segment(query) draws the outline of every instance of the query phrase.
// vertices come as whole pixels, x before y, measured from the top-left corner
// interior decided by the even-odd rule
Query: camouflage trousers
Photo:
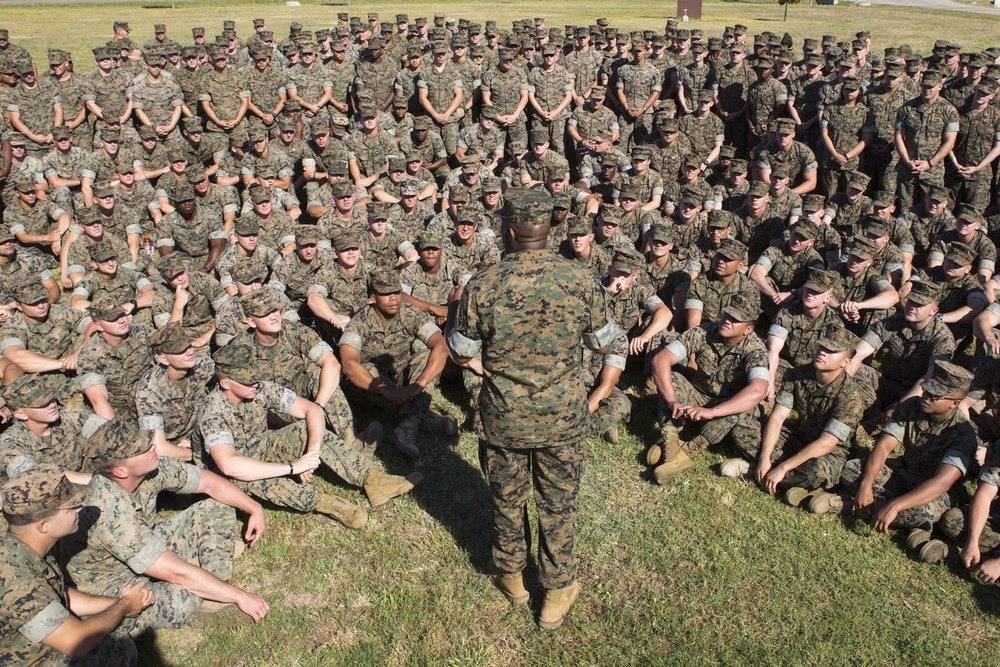
[[[59,653],[56,661],[45,664],[72,667],[134,667],[138,662],[138,656],[135,644],[131,637],[125,632],[120,629],[105,638],[101,643],[86,656],[79,659],[74,659],[64,654]]]
[[[943,514],[938,525],[942,533],[952,541],[958,542],[966,540],[966,524],[968,520],[970,508],[968,506],[951,508]],[[979,538],[979,549],[984,554],[991,554],[990,557],[997,557],[1000,553],[1000,509],[996,509],[994,505],[991,509],[990,514]]]
[[[688,427],[695,430],[713,445],[719,444],[730,434],[735,443],[754,442],[759,443],[761,439],[760,406],[748,412],[714,419],[704,422],[689,423]],[[677,400],[684,405],[710,407],[723,402],[728,398],[707,396],[693,386],[688,379],[675,370],[672,375],[674,389]],[[659,422],[661,426],[672,420],[665,402],[660,396],[659,403]],[[685,428],[684,422],[675,422],[675,427]]]
[[[620,134],[618,147],[624,153],[631,153],[632,149],[636,146],[654,142],[657,138],[653,126],[653,114],[643,114],[636,118],[622,114],[618,119]]]
[[[157,524],[153,531],[165,542],[166,547],[180,559],[197,565],[223,581],[230,581],[235,541],[239,532],[235,510],[212,499],[206,499]],[[201,605],[202,599],[188,590],[164,581],[150,581],[142,576],[122,584],[133,584],[144,580],[156,598],[154,604],[144,610],[134,619],[124,619],[123,625],[133,637],[150,630],[172,627],[182,627],[187,620]],[[103,592],[114,597],[120,588]]]
[[[869,187],[869,191],[885,191],[895,193],[897,188],[897,175],[898,153],[890,146],[888,151],[883,155],[876,155],[873,151],[865,150],[863,164],[865,173],[871,177],[873,181]]]
[[[926,480],[896,465],[893,460],[889,460],[879,472],[873,484],[874,502],[876,509],[916,488]],[[890,526],[896,528],[922,528],[930,530],[952,505],[950,494],[946,493],[928,503],[912,508],[900,511]],[[860,480],[864,471],[864,461],[857,459],[850,459],[844,466],[841,480],[842,484],[853,492],[857,492]]]
[[[391,413],[399,418],[413,415],[424,421],[430,412],[431,396],[429,392],[434,383],[429,384],[425,390],[409,401],[401,405],[394,404],[374,392],[364,390],[347,383],[346,389],[355,405],[362,405]],[[418,341],[411,349],[411,357],[402,372],[392,373],[371,363],[363,364],[372,376],[393,387],[406,386],[417,379],[429,360],[430,352],[428,348]]]
[[[864,412],[867,413],[871,410],[884,410],[907,392],[912,385],[890,378],[871,366],[864,364],[859,367],[854,377],[855,382],[860,390]]]
[[[835,453],[809,460],[787,473],[778,488],[802,487],[810,490],[819,489],[830,489],[839,484],[846,458]],[[804,439],[782,428],[778,439],[770,458],[772,465],[777,464],[788,457],[797,453],[810,444]],[[759,458],[761,440],[750,441],[737,439],[736,444],[743,456],[754,464]]]
[[[328,428],[342,439],[348,432],[352,432],[354,421],[350,406],[342,388],[346,382],[342,380],[341,386],[335,390],[326,405],[322,406],[326,415]],[[321,371],[318,367],[312,365],[307,373],[298,375],[290,382],[282,383],[300,396],[314,400],[319,391]],[[288,415],[281,415],[286,422],[296,421]]]
[[[548,590],[564,588],[576,580],[577,564],[574,549],[577,508],[576,501],[585,465],[585,444],[570,446],[529,449],[509,449],[480,439],[480,460],[490,488],[492,511],[493,545],[493,561],[499,571],[507,573],[521,572],[527,566],[527,546],[530,540],[530,528],[526,523],[526,506],[533,491],[538,517],[537,556],[540,583]]]
[[[897,186],[897,193],[899,200],[899,211],[905,211],[922,202],[924,196],[929,185],[944,185],[944,168],[943,161],[929,171],[916,175],[912,174],[909,168],[905,167],[900,163],[896,164]]]
[[[983,211],[989,207],[991,184],[988,169],[976,174],[975,178],[967,179],[957,177],[950,187],[953,202],[967,204],[973,207],[978,211]]]
[[[631,403],[628,398],[619,388],[614,387],[609,396],[601,401],[596,411],[590,414],[590,429],[592,433],[602,433],[609,428],[618,424],[627,422],[631,413]]]
[[[459,120],[452,116],[453,121],[442,124],[435,124],[444,145],[449,156],[455,155],[457,150],[457,145],[459,134],[461,129]]]
[[[509,158],[509,148],[512,143],[521,143],[525,146],[528,146],[528,134],[523,112],[520,119],[506,126],[496,123],[495,125],[505,136],[505,140],[504,145],[507,147],[508,153],[507,157]]]
[[[50,201],[56,204],[65,211],[70,212],[74,211],[73,197],[74,193],[69,187],[63,186],[52,188],[48,194]]]
[[[319,501],[320,491],[312,483],[300,483],[293,477],[280,477],[246,482],[234,480],[234,483],[250,495],[280,506],[303,512],[312,512]],[[295,460],[305,452],[308,439],[307,423],[303,420],[267,434],[246,444],[242,453],[247,456],[261,461],[282,463]],[[339,436],[327,431],[321,446],[321,461],[343,480],[356,487],[362,486],[373,466],[372,461],[346,444]]]

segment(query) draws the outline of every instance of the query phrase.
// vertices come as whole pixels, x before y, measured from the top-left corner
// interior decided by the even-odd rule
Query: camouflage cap
[[[776,134],[787,135],[793,134],[796,128],[796,124],[794,120],[787,118],[780,118],[768,127],[773,130]]]
[[[570,219],[567,230],[567,235],[585,235],[593,232],[593,228],[591,220],[585,216],[575,216]]]
[[[59,125],[52,128],[51,132],[53,140],[57,141],[70,138],[71,134],[69,128],[63,125]]]
[[[192,37],[195,38],[204,37],[206,33],[204,27],[198,26],[200,27],[192,27],[191,29],[192,33]]]
[[[752,181],[747,192],[747,196],[756,197],[761,197],[769,195],[769,185],[762,181]]]
[[[877,208],[887,208],[894,205],[896,198],[894,191],[879,190],[873,199],[873,206]]]
[[[162,279],[168,282],[185,272],[187,268],[180,256],[174,252],[157,261],[155,265]]]
[[[634,273],[640,270],[644,262],[644,258],[636,251],[629,247],[624,247],[615,249],[610,267],[613,270],[628,274]]]
[[[733,215],[730,211],[711,209],[708,213],[708,220],[707,225],[709,229],[724,229],[732,226],[733,222]]]
[[[931,184],[927,189],[926,196],[930,199],[939,202],[949,201],[950,197],[950,194],[947,188],[941,185],[935,184]]]
[[[118,256],[110,239],[103,239],[89,246],[88,251],[91,260],[97,263],[105,262]]]
[[[404,197],[415,196],[419,194],[420,190],[419,182],[415,179],[411,178],[406,178],[401,181],[400,186],[400,194]]]
[[[277,293],[271,288],[252,291],[240,297],[240,302],[246,315],[253,317],[263,317],[276,310],[280,310],[282,303]]]
[[[155,127],[150,125],[143,125],[138,128],[137,132],[139,136],[140,140],[148,140],[153,139],[158,137]]]
[[[95,464],[111,461],[126,459],[146,453],[153,445],[154,430],[140,430],[132,422],[119,418],[115,418],[102,424],[86,442],[83,449],[85,467],[93,468]]]
[[[316,245],[321,239],[321,234],[318,228],[314,225],[303,225],[305,224],[296,226],[295,235],[296,243],[301,246]]]
[[[391,216],[391,212],[392,204],[374,201],[367,205],[367,210],[368,218],[374,220],[388,220]]]
[[[825,199],[823,195],[819,194],[807,194],[802,196],[802,208],[803,212],[815,212],[825,210]]]
[[[851,171],[848,176],[848,186],[854,188],[863,192],[868,186],[871,180],[870,176],[858,171]]]
[[[431,126],[431,119],[426,116],[415,116],[413,119],[413,127],[415,131],[429,130]]]
[[[361,244],[361,239],[359,233],[353,230],[345,230],[338,233],[332,240],[332,244],[335,250],[342,251],[353,249],[359,249]]]
[[[863,261],[871,260],[879,250],[878,245],[875,241],[862,236],[856,236],[853,240],[852,244],[847,250],[847,254],[854,256]]]
[[[14,283],[9,289],[15,300],[19,303],[25,305],[32,305],[48,300],[48,292],[36,274]]]
[[[982,213],[977,208],[970,204],[966,203],[962,203],[958,207],[954,214],[956,221],[960,220],[969,223],[973,223],[982,222]]]
[[[747,161],[742,159],[732,159],[730,166],[730,174],[747,174],[749,165]]]
[[[18,146],[22,147],[26,146],[26,137],[23,133],[17,132],[11,132],[9,138],[9,142],[12,147]],[[32,190],[34,189],[32,186]]]
[[[971,265],[974,261],[977,255],[976,251],[966,244],[958,242],[952,242],[944,260],[951,260],[956,266],[963,267]]]
[[[720,247],[716,250],[716,254],[721,255],[729,261],[746,261],[748,256],[746,246],[735,239],[727,238],[720,243]]]
[[[942,74],[939,70],[933,69],[925,72],[921,80],[921,86],[935,86],[941,84],[943,80]]]
[[[968,370],[948,361],[938,359],[934,361],[932,376],[922,383],[922,388],[925,393],[936,397],[945,397],[957,394],[963,395],[967,392],[974,377],[973,373]]]
[[[16,241],[16,238],[14,234],[10,232],[10,228],[6,225],[0,224],[0,244],[9,243]]]
[[[186,166],[184,173],[186,178],[189,183],[194,184],[199,183],[207,178],[207,174],[203,165],[199,163],[194,163]]]
[[[735,322],[752,322],[756,321],[760,314],[759,308],[742,294],[737,292],[731,295],[728,303],[722,308],[721,313]]]
[[[236,281],[244,285],[249,285],[255,283],[263,283],[266,276],[267,271],[266,267],[254,262],[245,261],[236,264],[230,272],[231,277]]]
[[[789,229],[789,233],[795,233],[807,240],[815,239],[818,232],[817,226],[810,221],[793,224]]]
[[[46,377],[40,375],[28,373],[10,383],[3,392],[3,398],[7,405],[13,408],[38,408],[45,407],[57,399]]]
[[[833,353],[852,351],[855,349],[859,340],[856,335],[841,325],[829,325],[824,332],[823,336],[817,341],[817,345]]]
[[[24,177],[19,177],[14,183],[16,191],[23,193],[35,193],[37,186],[36,181],[26,176]]]
[[[46,510],[69,509],[84,505],[90,494],[90,486],[72,483],[65,476],[62,468],[52,464],[39,464],[9,480],[0,490],[0,500],[4,513],[13,516],[23,516]]]
[[[182,325],[178,322],[172,322],[152,334],[149,339],[149,346],[154,354],[182,354],[193,345],[193,338],[184,332]],[[248,261],[243,264],[249,264]]]
[[[495,176],[490,176],[482,180],[482,189],[484,193],[497,193],[502,191],[502,184],[500,179]]]
[[[636,200],[640,199],[640,189],[638,185],[626,184],[621,187],[618,199],[621,200],[625,199]]]
[[[562,191],[552,194],[553,202],[553,209],[564,209],[568,210],[572,208],[572,198],[569,193]]]
[[[443,246],[443,239],[440,233],[428,229],[422,232],[417,236],[415,244],[418,250],[431,249],[441,249]]]
[[[402,287],[398,273],[394,271],[384,270],[378,270],[369,275],[369,287],[370,291],[376,294],[390,294],[402,292]]]
[[[272,196],[271,192],[268,188],[257,185],[249,189],[249,193],[252,203],[257,204],[272,201]]]
[[[348,181],[337,181],[331,184],[331,189],[333,197],[338,198],[344,198],[349,197],[355,194],[355,189],[353,184]]]
[[[103,182],[94,185],[92,190],[94,198],[101,199],[115,195],[116,191],[110,182]]]
[[[239,236],[251,236],[260,234],[260,226],[257,218],[253,215],[245,215],[247,216],[242,216],[235,221],[234,228],[234,233]]]
[[[881,238],[889,236],[889,230],[883,219],[870,215],[861,220],[865,235],[871,235],[870,238]]]
[[[504,203],[503,218],[506,223],[520,225],[541,225],[548,224],[554,204],[553,200],[545,190],[522,188],[513,188],[507,192]]]
[[[661,224],[653,224],[648,231],[648,237],[651,243],[655,241],[669,244],[673,242],[673,228],[669,226]]]
[[[1000,87],[1000,83],[995,79],[985,77],[977,84],[976,89],[981,95],[986,96],[995,93]]]
[[[814,268],[810,268],[808,275],[803,287],[818,293],[822,293],[834,289],[840,282],[840,277],[837,272]]]
[[[102,297],[91,303],[89,307],[89,313],[93,319],[108,322],[112,322],[127,314],[119,302],[114,296],[109,294]]]

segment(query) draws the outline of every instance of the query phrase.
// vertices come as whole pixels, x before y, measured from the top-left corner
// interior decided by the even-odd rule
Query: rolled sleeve
[[[450,348],[461,358],[471,358],[476,356],[480,353],[482,346],[482,342],[477,340],[473,340],[467,337],[453,328],[448,333],[447,337]]]
[[[308,352],[308,357],[314,364],[318,364],[319,360],[327,353],[333,351],[330,345],[322,341],[313,346],[313,348]]]
[[[347,331],[341,336],[340,343],[340,347],[347,346],[357,350],[360,352],[363,348],[363,340],[358,334],[352,331]]]
[[[90,372],[85,374],[79,378],[79,386],[82,391],[100,385],[106,385],[106,378],[102,374]]]
[[[897,441],[902,442],[905,436],[905,430],[903,425],[895,421],[890,420],[883,426],[883,434],[888,435],[896,439]]]
[[[824,428],[824,431],[832,435],[842,442],[846,442],[851,437],[852,431],[851,427],[836,419],[830,419]]]
[[[941,463],[943,465],[950,465],[960,470],[963,476],[967,473],[970,461],[968,455],[955,449],[949,449],[942,458]]]
[[[776,324],[772,324],[767,333],[768,337],[773,336],[783,341],[787,339],[788,335],[788,330],[781,326]]]
[[[204,438],[204,446],[207,451],[218,445],[230,445],[235,447],[235,441],[234,436],[231,432],[225,431],[220,431],[207,434]]]
[[[70,613],[60,601],[54,599],[49,604],[30,620],[17,630],[31,642],[41,643],[59,627],[64,621],[70,617]]]
[[[583,340],[585,345],[592,350],[598,350],[611,343],[619,332],[619,328],[613,321],[609,320],[605,325],[595,332],[587,332],[583,334]]]
[[[154,535],[150,539],[137,553],[125,562],[131,570],[138,574],[142,574],[152,566],[167,550],[167,546],[163,539]]]
[[[430,339],[436,334],[441,333],[440,328],[433,322],[429,321],[420,327],[417,333],[417,336],[426,346]]]
[[[670,351],[674,355],[676,362],[680,362],[687,357],[688,353],[684,344],[680,340],[676,340],[667,345],[666,349]]]

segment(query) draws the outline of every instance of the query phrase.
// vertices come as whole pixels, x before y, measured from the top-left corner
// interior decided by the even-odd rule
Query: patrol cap
[[[622,185],[619,195],[619,200],[625,199],[638,200],[640,196],[640,191],[638,186],[631,184]]]
[[[556,45],[549,42],[544,45],[542,49],[542,56],[553,56],[557,54],[559,50]]]
[[[553,194],[553,208],[556,208],[568,210],[572,208],[572,199],[568,192],[561,191]]]
[[[733,216],[731,212],[723,210],[710,209],[708,213],[708,229],[724,229],[732,226],[733,220]]]
[[[168,282],[172,280],[186,271],[187,267],[179,256],[175,253],[171,253],[157,261],[155,265],[162,279]]]
[[[808,275],[803,287],[818,293],[822,293],[834,289],[840,282],[840,277],[838,273],[821,269],[810,268]]]
[[[746,246],[735,239],[727,238],[720,243],[720,247],[716,250],[716,254],[720,255],[730,261],[747,261],[747,250]]]
[[[431,249],[441,249],[443,245],[443,240],[441,234],[437,232],[429,230],[425,230],[418,235],[415,244],[418,250]]]
[[[956,221],[961,220],[970,223],[982,222],[981,212],[973,206],[966,203],[964,203],[959,205],[955,213],[955,217]]]
[[[601,155],[600,164],[602,167],[613,166],[617,167],[619,164],[619,158],[613,153],[605,153]]]
[[[91,260],[97,263],[104,262],[117,257],[114,247],[109,239],[103,239],[89,246],[88,251]]]
[[[789,228],[790,233],[795,233],[807,240],[811,239],[815,239],[818,231],[817,226],[811,222],[805,222],[801,223],[796,223]]]
[[[108,322],[112,322],[127,314],[125,310],[114,296],[110,295],[106,295],[93,302],[89,307],[90,316],[95,320],[99,320]]]
[[[32,193],[36,191],[36,182],[28,177],[20,177],[15,182],[15,188],[18,192],[25,193]]]
[[[510,224],[523,225],[543,225],[549,223],[554,203],[551,197],[543,190],[523,188],[513,188],[506,193],[503,214],[504,221]]]
[[[37,276],[33,276],[19,281],[9,288],[15,300],[20,303],[26,305],[32,305],[48,300],[48,292]]]
[[[140,140],[146,140],[158,138],[155,127],[151,125],[143,125],[138,128],[137,132]],[[125,160],[120,162],[126,162]]]
[[[349,230],[345,230],[338,233],[332,240],[333,247],[338,251],[342,251],[352,249],[359,249],[361,244],[360,236],[357,231]]]
[[[148,52],[143,55],[143,61],[147,66],[151,66],[158,67],[162,65],[162,55],[158,52]]]
[[[297,244],[301,246],[316,245],[321,239],[321,234],[317,227],[313,225],[300,225],[296,227],[295,239]]]
[[[237,219],[234,225],[234,233],[240,236],[246,236],[259,235],[260,229],[256,216],[248,215]]]
[[[252,203],[259,204],[273,200],[269,189],[258,185],[258,186],[250,188],[249,192]]]
[[[244,261],[234,266],[230,273],[231,277],[236,281],[244,285],[249,285],[256,282],[263,283],[266,276],[266,268],[253,262]]]
[[[995,93],[1000,87],[1000,82],[994,79],[984,77],[976,86],[976,90],[985,96]]]
[[[638,252],[631,248],[627,247],[623,247],[615,249],[610,267],[613,270],[628,274],[634,273],[640,270],[644,262],[644,258]]]
[[[668,244],[673,242],[673,228],[662,224],[653,224],[648,231],[650,241],[656,241]]]
[[[482,189],[484,193],[498,193],[502,191],[502,184],[499,178],[491,175],[482,180]]]
[[[932,184],[927,187],[926,197],[940,203],[950,199],[950,194],[948,190],[941,185],[936,184]]]
[[[852,244],[847,250],[848,255],[854,256],[863,261],[871,260],[878,251],[878,244],[872,240],[862,236],[856,236],[853,240]]]
[[[205,27],[194,27],[191,29],[192,33],[192,37],[194,38],[205,37]]]
[[[937,70],[933,69],[925,72],[921,80],[921,86],[935,86],[943,82],[943,78],[941,72]]]
[[[332,195],[336,198],[344,198],[352,196],[355,192],[353,184],[347,181],[335,181],[331,186]]]
[[[478,174],[481,166],[482,166],[478,157],[473,156],[469,156],[469,159],[462,160],[460,165],[462,173],[468,175]],[[402,169],[405,169],[405,163],[404,161]]]
[[[867,219],[862,221],[865,234],[872,234],[876,238],[882,238],[889,235],[889,230],[882,219],[872,216],[867,216]]]
[[[402,287],[398,273],[394,271],[382,270],[372,272],[369,277],[369,287],[370,291],[376,294],[392,294],[402,292]]]
[[[754,69],[764,69],[772,67],[774,64],[774,60],[771,56],[767,55],[763,55],[758,57],[753,65]]]
[[[387,220],[391,217],[390,212],[391,204],[383,202],[372,202],[367,205],[368,217],[373,220]]]
[[[419,194],[420,188],[417,179],[407,178],[401,181],[400,186],[400,192],[401,196],[406,197],[415,196]]]
[[[173,197],[174,201],[178,203],[196,199],[196,194],[192,185],[188,182],[183,182],[178,185]],[[95,193],[95,196],[100,196]]]
[[[975,375],[969,371],[948,361],[940,360],[935,360],[931,378],[926,380],[921,384],[924,392],[933,396],[944,397],[955,394],[966,394]]]
[[[431,51],[434,55],[447,54],[449,51],[449,47],[445,42],[441,41],[436,41],[432,44]]]
[[[9,227],[5,225],[0,225],[0,244],[13,242],[17,239],[14,234],[10,233]]]
[[[116,418],[101,424],[95,432],[86,442],[83,449],[85,464],[92,468],[97,464],[126,459],[143,454],[153,446],[153,430],[139,430],[136,425],[123,419]]]
[[[718,154],[719,159],[727,159],[731,160],[735,158],[736,152],[736,148],[731,145],[721,145]]]
[[[7,405],[13,408],[42,408],[57,399],[45,377],[32,373],[28,373],[8,384],[3,393],[3,398]]]
[[[664,132],[668,133],[679,132],[679,121],[675,118],[664,115],[660,115],[656,120],[657,126]]]
[[[244,311],[248,316],[255,317],[262,317],[276,310],[280,310],[282,303],[277,292],[272,289],[259,289],[241,296],[240,301]]]
[[[359,116],[361,120],[364,120],[373,118],[377,118],[377,111],[375,107],[367,104],[362,106],[359,112]]]
[[[944,259],[950,260],[957,266],[962,267],[971,265],[975,259],[977,255],[975,251],[966,244],[958,242],[952,242]]]
[[[734,293],[731,296],[728,304],[722,308],[722,314],[727,315],[735,322],[755,322],[759,314],[759,309],[748,299],[740,293]]]
[[[584,235],[592,233],[593,229],[590,219],[584,216],[577,216],[572,218],[569,222],[567,231],[568,235]]]
[[[795,131],[796,125],[794,120],[787,118],[778,118],[773,124],[773,129],[776,134],[782,134],[786,135],[793,134]]]
[[[182,354],[193,345],[193,338],[185,333],[180,323],[176,322],[172,322],[152,334],[149,339],[149,344],[151,349],[154,354]],[[248,261],[243,264],[250,264]]]
[[[93,188],[93,196],[99,199],[115,195],[116,194],[114,189],[110,182],[103,182],[95,185]]]
[[[204,166],[199,163],[195,163],[187,166],[184,172],[187,181],[192,184],[198,183],[206,179],[207,177]]]
[[[895,61],[891,61],[886,63],[884,74],[885,78],[898,78],[904,75],[905,69],[905,65]]]
[[[762,197],[769,194],[769,187],[767,183],[760,181],[752,181],[749,186],[747,193],[748,196],[757,197]]]
[[[831,352],[837,353],[841,352],[852,351],[856,348],[859,339],[856,335],[844,327],[839,325],[831,325],[826,328],[822,337],[817,341],[817,345]]]
[[[413,120],[413,126],[414,130],[418,131],[423,130],[428,130],[431,126],[431,121],[429,117],[423,116],[415,116]]]
[[[51,133],[54,141],[58,141],[64,139],[70,138],[71,134],[69,128],[63,125],[62,125],[52,127]]]
[[[823,195],[817,194],[807,194],[802,196],[802,208],[803,212],[816,212],[825,209],[825,199]]]
[[[850,75],[843,78],[842,88],[846,90],[859,90],[861,87],[861,82],[858,76]]]
[[[864,191],[868,186],[871,180],[870,176],[858,171],[851,171],[848,176],[848,186],[857,190]]]
[[[0,490],[0,500],[2,504],[3,512],[11,516],[24,516],[47,510],[68,509],[79,507],[85,504],[90,494],[90,486],[70,482],[63,473],[63,469],[53,464],[39,464],[9,480]]]
[[[47,54],[47,60],[50,65],[58,65],[69,59],[69,55],[67,52],[57,49],[53,49],[49,48]]]
[[[895,195],[894,191],[879,190],[873,199],[873,206],[879,208],[887,208],[895,204]]]
[[[542,127],[536,127],[531,129],[529,135],[529,139],[532,144],[541,144],[549,141],[549,135],[547,130]]]

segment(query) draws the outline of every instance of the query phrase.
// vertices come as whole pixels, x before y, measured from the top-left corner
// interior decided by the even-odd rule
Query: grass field
[[[427,479],[412,495],[373,511],[366,530],[352,533],[321,517],[268,511],[268,532],[259,547],[236,562],[235,582],[267,597],[272,611],[259,627],[203,634],[188,630],[162,632],[140,643],[141,665],[454,665],[458,666],[643,665],[998,665],[1000,591],[974,583],[955,566],[922,564],[905,552],[900,535],[881,536],[851,519],[810,515],[777,502],[746,481],[719,478],[715,470],[725,453],[705,453],[692,473],[665,487],[652,484],[638,458],[655,435],[652,413],[638,406],[617,447],[592,438],[580,504],[578,543],[583,591],[579,602],[559,632],[541,632],[534,622],[539,607],[512,609],[488,583],[484,572],[490,555],[488,490],[478,468],[475,438],[466,427],[458,439],[425,438],[420,442],[424,455],[415,466],[390,450],[379,455],[391,472],[422,471]],[[252,17],[263,16],[279,36],[294,19],[312,28],[330,24],[341,5],[305,2],[297,9],[270,2],[178,2],[176,11],[157,0],[149,4],[4,6],[2,24],[43,63],[47,45],[72,50],[81,73],[93,69],[88,48],[109,38],[115,18],[130,20],[139,43],[151,37],[153,22],[167,22],[173,38],[188,44],[191,25],[205,25],[212,35],[226,18],[235,18],[241,35],[249,34]],[[801,37],[831,33],[846,37],[861,29],[871,30],[877,46],[906,41],[925,54],[936,36],[980,49],[997,40],[996,20],[981,16],[886,7],[793,5],[784,24],[779,5],[712,2],[705,3],[705,20],[690,23],[716,35],[723,25],[744,22],[755,32],[768,29]],[[604,15],[621,28],[660,27],[674,10],[671,4],[552,0],[547,3],[490,5],[487,12],[504,24],[514,17],[545,15],[550,25],[587,22]],[[414,2],[354,5],[352,14],[378,10],[385,19],[400,11],[426,16],[443,7],[450,15],[484,19],[484,4]],[[328,478],[319,482],[326,489],[358,502],[360,495]],[[446,385],[442,409],[461,416],[458,400]],[[533,571],[528,571],[529,586],[539,598]]]

